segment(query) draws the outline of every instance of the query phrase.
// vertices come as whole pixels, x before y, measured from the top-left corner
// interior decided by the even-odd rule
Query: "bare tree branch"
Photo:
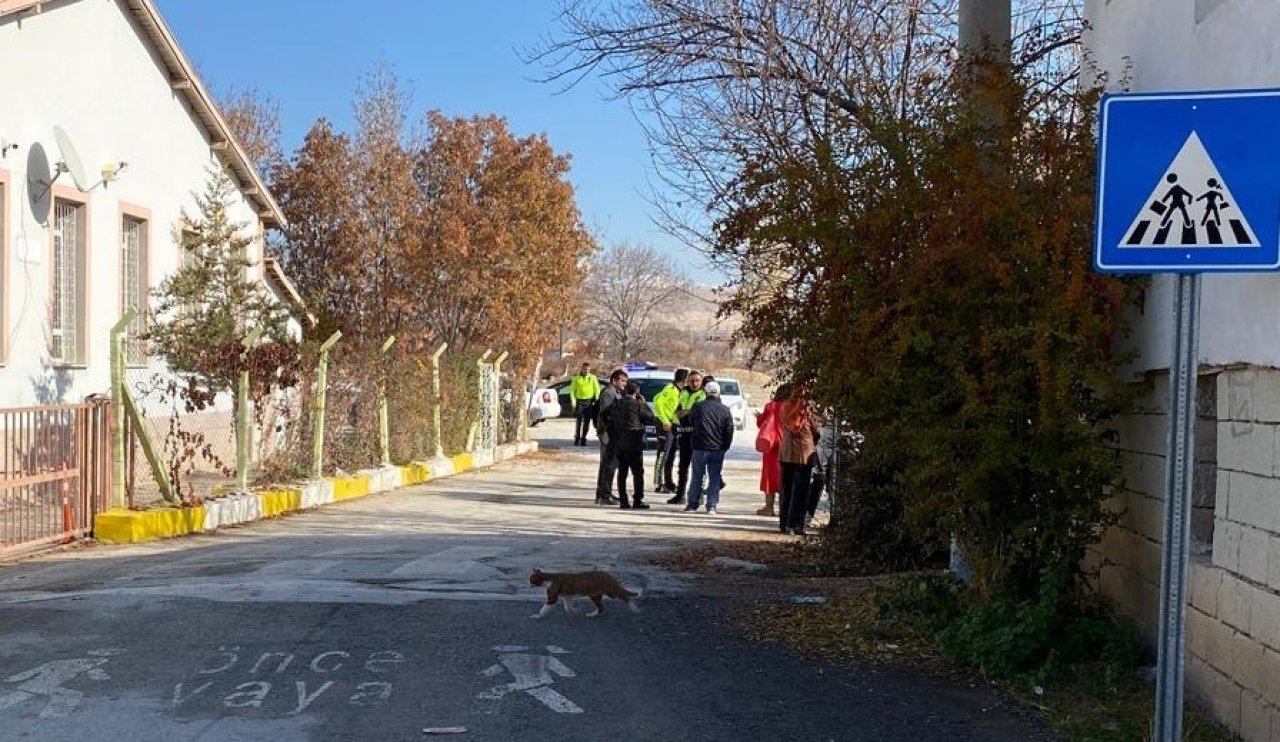
[[[649,247],[618,244],[595,257],[587,272],[583,294],[584,328],[589,337],[602,345],[619,360],[626,361],[649,350],[653,332],[662,308],[687,289],[687,281],[670,260]]]

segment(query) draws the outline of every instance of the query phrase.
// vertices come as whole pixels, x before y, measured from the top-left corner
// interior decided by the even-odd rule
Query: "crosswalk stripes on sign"
[[[1258,239],[1245,216],[1235,205],[1235,200],[1197,133],[1193,130],[1147,199],[1146,205],[1135,218],[1125,235],[1120,247],[1247,247],[1260,245]]]

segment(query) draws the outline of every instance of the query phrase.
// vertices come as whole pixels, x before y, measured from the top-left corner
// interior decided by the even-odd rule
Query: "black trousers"
[[[809,489],[813,466],[809,464],[800,464],[781,462],[782,485],[780,494],[779,527],[781,531],[804,528],[805,516],[808,512],[809,504]]]
[[[675,489],[675,484],[672,477],[675,458],[675,439],[676,435],[674,427],[668,431],[664,431],[660,425],[657,430],[657,451],[654,469],[654,481],[657,488]]]
[[[808,489],[808,507],[807,512],[810,517],[815,516],[817,508],[824,490],[825,482],[825,477],[817,473],[816,467],[814,468],[815,473],[810,479],[810,483]]]
[[[643,450],[617,450],[617,491],[620,502],[624,504],[628,502],[628,496],[626,483],[628,472],[631,476],[633,487],[633,496],[635,504],[643,501],[644,492]]]
[[[681,498],[686,496],[690,469],[692,462],[692,446],[691,433],[679,433],[676,438],[679,455],[677,493]]]
[[[575,443],[580,441],[585,443],[587,435],[590,431],[592,403],[588,401],[579,401],[576,406],[575,415]]]
[[[618,463],[616,445],[601,441],[601,456],[598,471],[596,494],[596,500],[603,500],[612,496],[611,490],[616,468]]]

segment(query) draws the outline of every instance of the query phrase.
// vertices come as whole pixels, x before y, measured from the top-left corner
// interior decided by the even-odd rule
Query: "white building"
[[[1209,704],[1216,716],[1249,740],[1280,740],[1280,456],[1280,320],[1280,275],[1207,275],[1203,281],[1200,352],[1200,394],[1193,532],[1202,553],[1193,557],[1188,622],[1188,692]],[[1125,80],[1127,89],[1137,92],[1280,87],[1280,4],[1274,0],[1086,0],[1086,16],[1093,27],[1085,41],[1095,64],[1110,75],[1114,90]],[[1102,589],[1154,637],[1157,625],[1167,420],[1168,371],[1172,352],[1172,280],[1157,276],[1137,322],[1135,375],[1155,382],[1148,413],[1126,420],[1121,433],[1126,465],[1125,520],[1107,536],[1104,552],[1116,564],[1102,568]]]
[[[297,304],[297,295],[277,265],[263,254],[263,231],[283,224],[283,216],[150,0],[0,0],[0,407],[74,401],[109,390],[109,332],[127,306],[145,306],[147,293],[179,265],[182,256],[175,230],[183,210],[196,214],[194,195],[204,189],[211,167],[223,169],[239,187],[230,215],[252,233],[250,277],[264,281],[282,303]],[[71,172],[59,173],[59,163],[73,166],[80,160],[83,180],[78,185]],[[130,365],[146,365],[146,358],[133,357]],[[55,126],[67,134],[59,143]]]

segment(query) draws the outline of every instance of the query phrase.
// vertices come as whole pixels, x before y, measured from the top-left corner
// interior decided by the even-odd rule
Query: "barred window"
[[[53,361],[65,364],[79,364],[84,362],[85,312],[84,304],[85,274],[86,266],[84,205],[59,199],[55,203],[55,215],[52,263],[53,281],[50,311],[51,317],[50,352]]]
[[[141,339],[146,330],[147,302],[149,288],[147,281],[147,221],[133,217],[125,216],[122,225],[121,274],[121,301],[122,311],[132,308],[138,312],[128,330],[125,353],[127,365],[145,365],[147,358],[146,346]]]

